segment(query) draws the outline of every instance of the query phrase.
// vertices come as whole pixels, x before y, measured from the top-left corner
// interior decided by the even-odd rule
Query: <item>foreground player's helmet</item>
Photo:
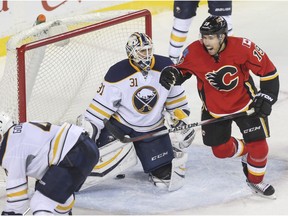
[[[3,136],[12,125],[13,127],[14,122],[12,120],[8,115],[3,112],[1,112],[0,115],[0,141],[1,143],[2,139]]]
[[[126,45],[126,52],[129,59],[131,60],[139,67],[145,72],[148,72],[150,69],[151,62],[153,55],[153,45],[152,41],[150,37],[144,33],[135,32],[130,36]]]
[[[216,35],[225,34],[227,35],[228,31],[228,26],[226,21],[223,17],[219,16],[209,16],[209,17],[205,19],[205,20],[202,24],[200,28],[200,31],[201,35],[211,35],[218,34]]]

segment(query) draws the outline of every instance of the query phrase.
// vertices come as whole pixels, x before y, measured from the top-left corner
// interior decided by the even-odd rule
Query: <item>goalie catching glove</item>
[[[189,147],[192,143],[194,139],[195,135],[195,130],[192,128],[187,128],[189,129],[184,129],[179,131],[175,133],[176,139],[178,143],[178,145],[177,147],[181,149]],[[172,128],[174,128],[181,127],[188,124],[188,117],[190,113],[191,112],[185,109],[175,109],[171,115],[170,126]]]
[[[187,128],[189,129],[185,129],[178,132],[176,132],[176,138],[179,144],[179,148],[181,149],[188,148],[192,143],[195,137],[195,130],[192,128]],[[174,124],[170,126],[173,128],[181,127],[188,124],[183,120],[179,120]]]

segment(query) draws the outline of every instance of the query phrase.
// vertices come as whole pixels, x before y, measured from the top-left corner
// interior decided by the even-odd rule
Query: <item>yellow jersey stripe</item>
[[[95,111],[108,118],[109,119],[111,115],[104,111],[100,109],[93,104],[90,104],[89,107]]]
[[[75,203],[75,198],[71,203],[70,205],[66,206],[57,205],[56,209],[59,210],[64,211],[68,211],[66,210],[72,209]]]
[[[123,149],[121,149],[118,153],[114,154],[116,155],[104,163],[97,165],[93,168],[93,170],[96,169],[100,169],[104,167],[109,164],[115,160],[115,158],[117,158],[120,153],[121,153]]]
[[[261,123],[266,137],[269,137],[268,128],[267,130],[266,124],[263,118],[260,118]]]
[[[28,189],[26,189],[18,192],[7,194],[7,197],[12,198],[20,196],[25,195],[28,193]]]
[[[56,138],[54,147],[53,148],[53,157],[50,163],[50,165],[54,163],[53,162],[56,156],[56,152],[57,153],[60,140],[65,128],[64,126]]]
[[[173,41],[180,42],[185,42],[187,37],[186,36],[184,37],[179,37],[173,34],[171,34],[171,38]]]
[[[184,96],[180,98],[172,101],[168,102],[165,103],[166,106],[172,105],[180,102],[186,100],[186,96]]]
[[[270,76],[261,77],[260,80],[261,81],[268,81],[274,79],[278,76],[279,76],[278,72]]]

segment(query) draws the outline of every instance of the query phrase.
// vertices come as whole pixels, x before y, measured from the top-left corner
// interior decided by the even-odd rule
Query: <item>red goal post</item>
[[[48,22],[35,26],[12,37],[7,44],[7,55],[4,73],[0,82],[0,110],[4,111],[13,117],[17,121],[21,122],[35,120],[48,121],[57,124],[67,121],[74,123],[78,115],[83,113],[96,93],[97,89],[109,67],[118,61],[126,58],[125,45],[129,36],[134,32],[144,32],[152,37],[152,22],[151,13],[147,10],[141,10],[139,11],[119,11],[90,14]]]

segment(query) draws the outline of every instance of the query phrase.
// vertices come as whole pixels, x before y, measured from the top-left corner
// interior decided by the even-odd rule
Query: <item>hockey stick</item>
[[[30,210],[30,207],[28,207],[28,208],[23,214],[24,216],[27,215]]]
[[[120,131],[110,122],[106,119],[103,120],[104,122],[105,127],[110,131],[115,138],[120,140],[122,143],[126,143],[138,141],[149,138],[154,137],[156,137],[175,132],[187,129],[194,127],[205,125],[222,121],[233,119],[240,117],[248,116],[254,113],[254,109],[253,108],[247,111],[236,113],[224,116],[217,118],[209,119],[185,125],[178,127],[163,130],[155,132],[148,133],[140,136],[134,137],[128,137]]]

